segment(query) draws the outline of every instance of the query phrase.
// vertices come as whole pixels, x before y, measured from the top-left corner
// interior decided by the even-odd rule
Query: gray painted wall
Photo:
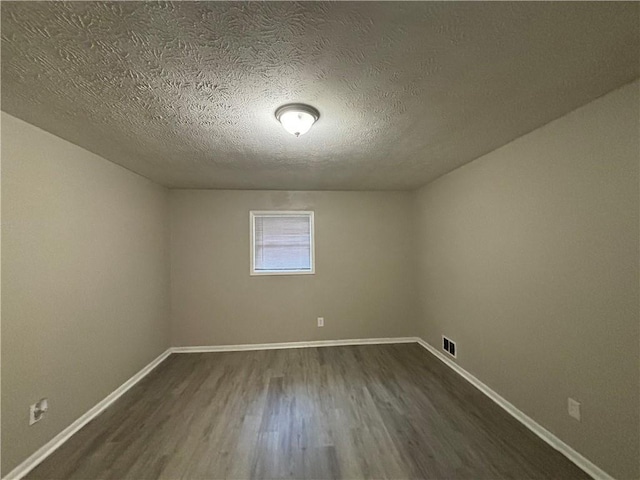
[[[413,335],[416,317],[413,239],[409,234],[412,223],[412,198],[410,192],[315,192],[172,190],[170,195],[171,217],[172,337],[174,346],[212,345],[401,336]],[[250,239],[249,210],[315,210],[316,270],[315,275],[250,276]],[[317,317],[325,317],[325,327],[317,328]]]
[[[168,195],[166,189],[57,137],[3,113],[2,120],[2,475],[6,474],[27,457],[83,414],[169,347],[169,251]],[[49,411],[45,419],[32,426],[28,426],[29,406],[42,397],[49,398]]]
[[[443,334],[457,341],[459,364],[603,469],[619,478],[639,478],[640,349],[638,296],[639,244],[639,85],[638,81],[611,93],[443,177],[420,190],[415,197],[419,230],[419,295],[422,311],[418,333],[432,345],[440,347]],[[581,401],[583,419],[580,423],[567,416],[567,396]]]

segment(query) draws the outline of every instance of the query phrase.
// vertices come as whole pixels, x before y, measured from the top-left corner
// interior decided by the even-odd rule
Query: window
[[[308,274],[315,273],[314,258],[314,216],[312,211],[250,211],[251,233],[251,275]]]

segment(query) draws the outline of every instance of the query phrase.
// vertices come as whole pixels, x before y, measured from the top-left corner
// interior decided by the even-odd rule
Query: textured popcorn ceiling
[[[417,187],[639,76],[639,3],[501,3],[395,3],[238,3],[202,2],[168,3],[118,2],[35,3],[2,1],[2,109],[160,183],[172,187],[297,189],[407,189]],[[306,136],[295,138],[283,130],[272,115],[277,107],[288,102],[307,102],[319,109],[322,117]]]

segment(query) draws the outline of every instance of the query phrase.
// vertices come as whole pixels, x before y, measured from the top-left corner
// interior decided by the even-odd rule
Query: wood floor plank
[[[276,478],[307,479],[343,478],[516,479],[584,479],[589,477],[420,346],[413,344],[399,344],[173,355],[92,422],[87,425],[28,475],[27,479],[253,479]]]

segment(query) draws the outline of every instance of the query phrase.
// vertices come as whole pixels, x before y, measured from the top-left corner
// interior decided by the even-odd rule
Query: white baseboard
[[[417,342],[436,357],[460,375],[501,407],[553,448],[560,452],[586,473],[595,479],[600,480],[615,480],[610,475],[575,450],[524,413],[477,378],[468,372],[427,342],[420,338],[416,338]]]
[[[390,338],[379,338],[357,339],[309,341],[276,343],[256,344],[225,345],[213,346],[196,346],[174,347],[171,349],[173,353],[203,353],[216,352],[239,351],[303,348],[337,346],[362,345],[387,344],[404,343],[414,343],[418,342],[418,337],[392,337]]]
[[[16,467],[3,478],[3,480],[19,480],[27,474],[44,460],[59,447],[84,426],[96,417],[148,374],[171,354],[171,348],[167,350],[138,372],[114,391],[80,417],[70,425]]]

